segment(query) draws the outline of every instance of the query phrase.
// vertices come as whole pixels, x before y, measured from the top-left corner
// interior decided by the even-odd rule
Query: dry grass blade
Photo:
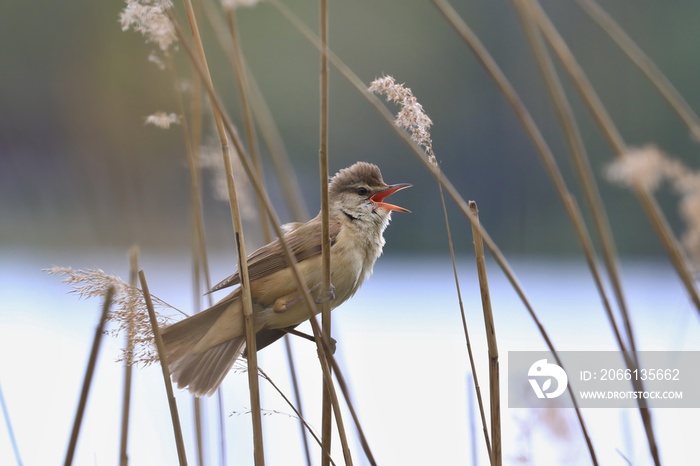
[[[448,215],[442,185],[438,183],[445,220],[454,278],[459,302],[460,312],[466,344],[469,362],[478,404],[484,438],[490,463],[492,460],[492,447],[487,425],[483,401],[471,345],[466,318],[457,271],[454,249]],[[482,242],[482,250],[483,248],[483,240]]]
[[[212,104],[213,112],[220,141],[226,176],[232,222],[238,258],[238,268],[241,279],[242,300],[245,330],[245,339],[248,352],[248,364],[251,368],[248,377],[252,415],[254,450],[254,458],[256,466],[264,466],[264,453],[259,385],[257,374],[257,354],[252,301],[245,245],[239,208],[227,136],[222,108]],[[185,6],[190,27],[197,51],[195,56],[189,48],[193,65],[200,73],[203,81],[208,89],[213,89],[213,85],[197,22],[192,5],[189,0],[184,0]],[[241,142],[236,138],[236,148],[243,161],[243,150]],[[171,16],[177,35],[182,36],[181,31]],[[181,37],[184,44],[184,37]],[[261,187],[260,191],[265,192]]]
[[[65,459],[64,465],[68,466],[72,464],[75,451],[89,393],[99,350],[104,333],[104,329],[109,311],[115,291],[114,287],[110,286],[106,291],[102,310],[98,324],[96,328],[92,347],[87,366],[82,388]]]
[[[242,109],[244,127],[250,155],[260,181],[264,182],[263,168],[259,151],[257,137],[253,120],[253,115],[250,102],[250,87],[248,81],[248,74],[247,69],[244,64],[243,55],[238,29],[236,25],[235,11],[232,7],[226,10],[226,15],[231,35],[231,41],[233,45],[233,58],[235,62],[236,78]],[[260,216],[260,223],[263,235],[263,241],[266,244],[272,241],[272,237],[269,224],[265,216]],[[257,195],[258,211],[262,211],[262,200]]]
[[[169,406],[174,435],[177,449],[179,465],[183,466],[187,466],[187,461],[180,420],[171,380],[159,327],[145,275],[142,269],[138,275],[146,305],[155,340],[155,344],[157,349]]]
[[[529,16],[529,3],[521,0],[515,0],[514,3],[523,23],[526,34],[545,79],[546,84],[565,134],[575,168],[586,199],[602,250],[602,255],[612,286],[624,325],[628,344],[631,351],[636,352],[636,345],[620,278],[616,248],[606,212],[575,117],[548,53],[540,35]],[[605,306],[611,325],[616,333],[621,351],[626,351],[625,346],[619,336],[615,319],[609,306]]]
[[[618,23],[597,3],[593,0],[577,0],[576,2],[618,45],[623,51],[659,91],[679,117],[688,127],[696,141],[700,141],[700,119],[688,103],[658,67],[639,47],[626,33]]]
[[[483,310],[487,341],[489,360],[489,373],[491,432],[491,466],[502,466],[501,418],[499,358],[493,313],[490,298],[483,243],[481,236],[477,227],[473,225],[472,230],[474,241],[475,256]],[[478,208],[476,202],[470,201],[469,206],[472,213],[478,221]]]
[[[132,324],[129,321],[125,341],[126,346],[125,350],[124,371],[124,378],[122,412],[121,434],[120,447],[120,466],[128,466],[128,443],[129,421],[131,398],[132,376],[132,365],[127,362],[133,360],[134,344],[134,335],[135,331]],[[138,247],[134,246],[129,251],[130,272],[129,277],[129,285],[136,288],[138,281],[138,260],[139,252]]]
[[[598,125],[617,157],[623,157],[628,148],[612,119],[574,56],[538,3],[531,2],[531,11],[539,27],[566,69]],[[692,275],[688,267],[687,258],[654,197],[645,187],[637,184],[633,190],[652,225],[698,313],[700,316],[700,298]]]
[[[328,127],[329,91],[328,60],[327,56],[328,44],[328,7],[327,0],[320,0],[319,15],[319,24],[322,49],[320,55],[320,101],[319,170],[321,193],[321,208],[322,230],[321,244],[322,266],[322,279],[321,296],[329,296],[331,291],[331,261],[330,220],[328,186]],[[332,437],[332,420],[331,403],[327,383],[333,383],[324,379],[324,386],[322,392],[322,451],[329,454],[322,454],[321,462],[322,466],[328,466],[330,457]],[[326,338],[331,339],[331,313],[330,300],[326,300],[321,304],[322,326],[322,333]]]
[[[277,180],[293,217],[297,221],[309,219],[309,212],[304,202],[298,180],[286,149],[282,137],[264,97],[254,77],[246,64],[245,56],[241,55],[241,64],[244,68],[248,78],[249,90],[249,99],[252,110],[262,137],[269,152]],[[214,3],[214,0],[203,0],[203,4],[205,13],[217,40],[224,51],[235,74],[239,73],[234,55],[233,47],[227,39],[226,27],[219,10]]]

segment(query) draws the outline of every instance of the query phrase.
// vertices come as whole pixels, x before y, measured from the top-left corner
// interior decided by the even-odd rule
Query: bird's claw
[[[330,288],[324,297],[321,293],[316,297],[315,302],[317,304],[322,304],[326,302],[334,301],[336,297],[335,292],[335,288],[333,284],[331,284]]]

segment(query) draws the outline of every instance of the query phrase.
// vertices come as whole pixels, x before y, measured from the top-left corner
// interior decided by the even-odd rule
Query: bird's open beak
[[[394,210],[394,211],[410,213],[411,211],[407,209],[391,204],[383,202],[383,200],[392,194],[400,190],[411,187],[413,185],[406,183],[399,184],[395,184],[390,186],[386,189],[381,191],[374,194],[370,199],[376,206],[388,210]]]

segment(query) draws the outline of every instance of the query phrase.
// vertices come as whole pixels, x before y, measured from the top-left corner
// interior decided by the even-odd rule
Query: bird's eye
[[[359,187],[357,190],[357,194],[361,196],[364,196],[368,194],[369,192],[369,190],[367,188],[363,187]]]

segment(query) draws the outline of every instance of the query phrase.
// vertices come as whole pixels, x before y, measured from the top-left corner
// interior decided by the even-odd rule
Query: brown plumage
[[[335,308],[352,296],[371,273],[375,261],[381,254],[384,243],[383,232],[389,222],[391,210],[409,212],[405,209],[383,202],[391,194],[410,185],[404,184],[390,186],[385,183],[377,166],[363,161],[339,171],[330,181],[329,198],[331,249],[331,280],[335,291],[330,307]],[[245,347],[241,295],[239,287],[209,309],[163,329],[162,333],[168,363],[173,379],[181,389],[186,387],[197,396],[210,395],[216,390]],[[283,253],[278,239],[250,254],[247,258],[258,349],[272,343],[286,333],[284,329],[291,328],[308,319],[309,315]],[[321,214],[307,222],[286,226],[284,238],[295,257],[306,284],[314,294],[318,296],[321,280]],[[211,292],[240,284],[240,278],[237,272],[211,288]]]

